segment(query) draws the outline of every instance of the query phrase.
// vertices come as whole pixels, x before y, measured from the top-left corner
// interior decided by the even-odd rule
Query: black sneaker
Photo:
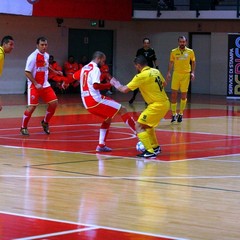
[[[159,146],[154,148],[153,148],[155,155],[157,155],[161,153],[161,147]]]
[[[133,103],[135,99],[136,98],[131,98],[129,101],[130,106],[132,103],[133,105]]]
[[[136,155],[137,157],[146,158],[155,158],[156,156],[157,155],[153,152],[154,153],[148,152],[146,149],[143,153]]]
[[[181,123],[179,122],[182,122],[183,115],[179,114],[178,113],[177,122]]]
[[[173,117],[172,118],[171,123],[173,123],[177,121],[177,119],[178,115],[176,114],[171,116]]]
[[[25,136],[29,136],[29,133],[27,128],[21,128],[20,131],[21,134]]]
[[[44,121],[43,119],[41,123],[41,124],[45,133],[48,134],[50,134],[49,128],[49,124],[45,122]]]

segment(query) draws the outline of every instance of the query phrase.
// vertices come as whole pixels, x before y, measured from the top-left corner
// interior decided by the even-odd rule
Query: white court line
[[[72,224],[80,226],[85,226],[90,228],[92,227],[98,229],[104,229],[114,231],[131,233],[136,234],[149,236],[166,238],[170,238],[173,240],[189,240],[189,239],[173,237],[174,236],[169,236],[157,234],[153,234],[145,232],[134,231],[130,230],[115,228],[113,228],[105,226],[97,225],[87,224],[76,222],[60,220],[56,219],[39,217],[35,216],[19,214],[9,212],[1,211],[0,212],[0,213],[4,214],[8,214],[13,216],[17,216],[21,217],[30,218],[42,220],[51,221],[62,223]],[[25,237],[24,240],[26,239]]]
[[[86,228],[74,230],[65,231],[52,233],[50,234],[45,234],[32,236],[28,237],[20,238],[16,238],[13,240],[27,240],[42,239],[48,237],[52,237],[64,235],[69,234],[82,232],[86,231],[100,229],[97,227],[88,227],[90,228]]]
[[[0,175],[0,177],[9,178],[13,178],[40,179],[87,179],[116,180],[124,180],[128,179],[133,180],[152,180],[152,179],[156,180],[160,180],[185,179],[228,179],[233,178],[237,179],[240,178],[240,175],[228,175],[208,176],[188,176],[190,175],[182,176],[161,176],[163,177],[155,176],[148,177],[140,176],[118,176],[120,177],[114,176],[50,176],[44,175],[46,176],[41,175],[37,176],[15,175],[6,174],[8,175]]]

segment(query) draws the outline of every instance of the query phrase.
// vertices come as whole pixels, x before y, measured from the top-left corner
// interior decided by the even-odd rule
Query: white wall
[[[169,58],[169,54],[171,49],[177,46],[177,39],[179,35],[187,35],[188,32],[212,32],[211,37],[211,45],[210,94],[226,95],[227,57],[227,32],[237,32],[240,27],[238,21],[197,21],[192,20],[188,21],[134,20],[130,22],[105,21],[105,30],[114,30],[114,61],[113,74],[124,83],[128,82],[136,72],[133,65],[133,60],[136,54],[136,50],[142,46],[142,38],[149,37],[157,55],[160,69],[165,77]],[[6,55],[4,71],[0,81],[1,85],[0,90],[0,94],[23,93],[25,85],[24,69],[27,56],[36,48],[36,39],[40,36],[47,36],[49,45],[49,53],[54,55],[56,60],[61,64],[67,59],[68,53],[68,28],[89,29],[93,29],[102,30],[97,27],[91,27],[90,20],[72,19],[65,19],[62,27],[58,28],[55,18],[42,18],[4,15],[0,15],[1,28],[0,29],[0,37],[7,35],[12,35],[15,40],[15,48],[11,54]],[[170,86],[167,86],[168,91]]]

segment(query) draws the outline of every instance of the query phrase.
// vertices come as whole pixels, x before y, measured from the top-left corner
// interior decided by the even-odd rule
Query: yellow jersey
[[[2,74],[4,63],[5,53],[2,47],[0,47],[0,77]]]
[[[164,102],[169,99],[168,98],[163,86],[163,82],[165,82],[165,80],[159,70],[158,70],[147,66],[143,68],[141,72],[134,76],[134,77],[127,85],[128,88],[133,91],[134,90],[138,88],[139,88],[140,91],[146,103],[149,104],[156,102]]]
[[[174,62],[174,71],[178,73],[190,73],[191,71],[191,61],[195,62],[195,55],[193,50],[189,48],[185,47],[186,48],[182,51],[182,50],[178,48],[180,47],[173,49],[170,54],[170,61],[173,62]]]

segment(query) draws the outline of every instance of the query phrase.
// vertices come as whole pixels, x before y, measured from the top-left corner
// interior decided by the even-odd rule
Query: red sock
[[[29,112],[27,109],[24,113],[22,121],[22,128],[27,128],[29,120],[30,120],[32,113],[33,112]]]
[[[125,114],[121,116],[122,120],[129,126],[134,133],[136,132],[135,126],[135,122],[133,118],[128,114],[130,113],[125,113]]]
[[[54,114],[57,106],[57,104],[49,104],[47,110],[46,109],[46,114],[44,118],[44,122],[48,123]]]

